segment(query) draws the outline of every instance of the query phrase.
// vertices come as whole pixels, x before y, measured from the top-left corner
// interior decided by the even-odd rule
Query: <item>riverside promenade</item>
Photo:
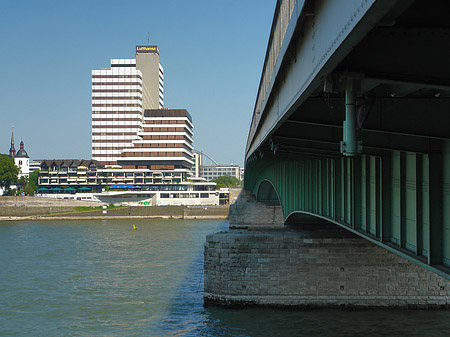
[[[75,200],[53,199],[38,197],[2,197],[0,199],[0,221],[35,220],[39,220],[86,219],[91,220],[124,219],[228,219],[229,206],[124,206],[112,207],[100,202]]]

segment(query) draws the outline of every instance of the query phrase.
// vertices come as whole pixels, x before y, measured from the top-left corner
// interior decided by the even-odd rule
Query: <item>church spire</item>
[[[14,144],[14,140],[13,127],[12,127],[11,144],[10,151],[9,149],[9,154],[11,157],[15,157],[16,152],[15,149]]]

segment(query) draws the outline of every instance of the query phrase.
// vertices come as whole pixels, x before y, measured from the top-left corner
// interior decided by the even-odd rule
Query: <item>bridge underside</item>
[[[264,138],[255,151],[247,153],[245,187],[261,200],[272,201],[276,198],[281,202],[285,223],[294,222],[294,214],[302,213],[326,219],[342,226],[363,237],[447,277],[450,273],[450,64],[450,27],[447,15],[450,5],[447,1],[435,1],[431,7],[428,1],[402,1],[403,7],[394,8],[345,55],[334,66],[311,82],[307,97],[300,96],[294,103],[287,93],[295,91],[295,83],[289,80],[288,74],[296,71],[296,51],[308,29],[308,21],[296,28],[284,59],[267,100],[264,111],[270,111],[278,107],[286,107],[283,118]],[[342,156],[343,122],[346,118],[346,84],[350,79],[356,96],[355,130],[360,152],[357,156]]]

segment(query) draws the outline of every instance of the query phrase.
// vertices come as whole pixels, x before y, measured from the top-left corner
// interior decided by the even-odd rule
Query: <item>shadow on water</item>
[[[206,332],[203,328],[199,331],[204,335],[225,336],[330,336],[381,336],[385,335],[394,336],[448,336],[450,329],[450,312],[446,311],[400,310],[376,310],[342,311],[334,309],[327,309],[304,311],[293,311],[277,309],[263,308],[231,309],[214,308],[205,310],[209,324],[205,324]]]
[[[206,313],[203,307],[203,246],[204,240],[203,240],[202,244],[191,263],[185,277],[181,282],[178,289],[169,306],[169,313],[165,319],[161,320],[158,325],[158,333],[163,335],[180,336],[198,336],[204,330]],[[228,227],[228,221],[223,221],[209,233],[226,230]],[[205,238],[208,233],[203,236]]]

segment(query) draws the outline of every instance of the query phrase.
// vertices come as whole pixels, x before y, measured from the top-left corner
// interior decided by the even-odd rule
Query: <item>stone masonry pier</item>
[[[228,231],[207,236],[204,254],[204,306],[265,306],[299,308],[326,307],[378,307],[423,308],[450,307],[450,281],[445,278],[331,223],[325,222],[318,222],[311,224],[304,222],[287,228],[276,224],[271,227],[267,223],[273,221],[274,217],[262,217],[270,220],[262,227],[245,221],[234,222],[232,214],[237,210],[230,210],[230,228],[236,228]],[[251,209],[251,214],[263,204],[246,206],[240,204],[239,216],[245,216],[245,209]],[[268,213],[274,214],[274,210],[269,208]],[[246,203],[256,203],[248,199]]]

